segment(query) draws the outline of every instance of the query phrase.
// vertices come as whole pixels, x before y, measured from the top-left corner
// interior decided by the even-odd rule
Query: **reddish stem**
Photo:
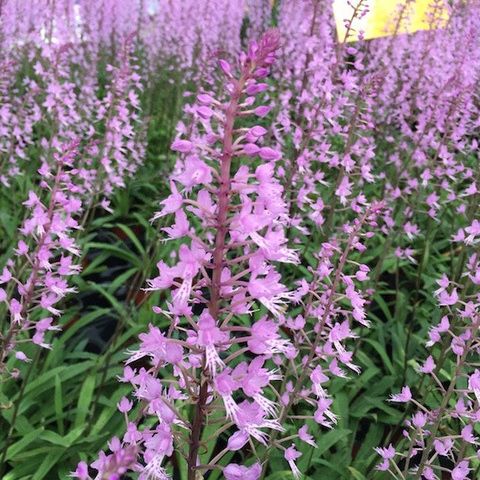
[[[241,74],[240,79],[236,81],[234,90],[231,95],[230,102],[226,111],[226,116],[220,170],[220,186],[218,194],[218,208],[216,222],[217,229],[213,257],[213,267],[210,293],[209,312],[216,322],[219,322],[221,275],[225,263],[226,239],[228,228],[228,216],[231,182],[230,178],[233,153],[233,135],[235,118],[237,117],[239,108],[239,101],[246,82],[250,74],[251,69],[245,68]],[[188,459],[188,480],[195,480],[198,453],[205,417],[206,404],[208,397],[209,371],[205,368],[206,363],[204,354],[202,371],[200,381],[200,388],[195,410],[190,439],[190,445]]]

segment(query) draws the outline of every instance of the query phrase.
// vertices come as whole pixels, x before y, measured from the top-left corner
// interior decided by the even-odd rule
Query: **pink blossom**
[[[285,450],[284,456],[288,463],[293,474],[295,478],[299,478],[301,477],[301,473],[297,466],[296,466],[295,462],[302,454],[296,450],[295,445],[291,446]]]
[[[226,480],[257,480],[260,478],[262,469],[261,465],[258,462],[249,467],[244,466],[235,464],[230,464],[225,467],[223,471]]]
[[[468,460],[463,460],[453,469],[451,473],[452,476],[452,480],[466,480],[470,471],[469,464]]]

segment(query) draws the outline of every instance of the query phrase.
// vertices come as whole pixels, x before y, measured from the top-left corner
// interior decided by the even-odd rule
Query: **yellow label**
[[[404,33],[411,33],[421,30],[435,29],[444,27],[449,18],[448,11],[444,0],[333,0],[333,6],[338,38],[340,42],[350,42],[358,40],[361,31],[364,39],[370,39]]]

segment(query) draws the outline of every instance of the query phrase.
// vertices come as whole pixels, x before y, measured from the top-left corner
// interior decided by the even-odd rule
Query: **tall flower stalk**
[[[214,98],[210,92],[201,93],[190,111],[195,121],[189,138],[176,138],[171,148],[181,155],[171,179],[171,195],[161,202],[162,208],[154,217],[175,216],[173,225],[163,229],[168,239],[182,239],[176,265],[171,266],[159,261],[159,276],[149,281],[149,290],[171,289],[171,300],[164,306],[155,307],[155,311],[169,319],[170,325],[166,333],[152,325],[148,333],[142,334],[139,351],[133,351],[128,363],[134,365],[144,357],[152,359],[149,368],[126,367],[123,380],[133,383],[136,398],[144,402],[143,413],[158,417],[156,424],[139,432],[136,423],[127,425],[128,432],[113,453],[100,458],[94,465],[100,479],[122,462],[115,461],[119,451],[138,451],[143,458],[142,467],[128,466],[140,472],[140,478],[166,478],[164,459],[175,451],[186,459],[189,480],[195,479],[198,473],[221,468],[226,478],[233,478],[237,471],[250,471],[257,479],[261,469],[258,463],[248,466],[222,463],[226,453],[238,450],[248,443],[267,444],[269,430],[283,430],[277,419],[278,408],[271,383],[282,378],[272,366],[272,356],[287,352],[290,344],[279,333],[280,320],[289,303],[298,299],[298,292],[287,290],[275,268],[277,262],[298,263],[297,253],[287,247],[284,226],[288,224],[288,213],[281,185],[275,177],[275,162],[281,158],[280,152],[262,144],[267,129],[259,125],[245,126],[249,117],[264,117],[270,109],[265,105],[255,106],[255,101],[270,87],[263,80],[268,74],[279,44],[278,33],[269,30],[258,43],[252,41],[247,52],[239,55],[238,68],[221,59],[219,64],[225,82],[226,100]],[[205,426],[219,424],[217,435],[228,431],[232,434],[220,452],[200,452]],[[80,478],[86,478],[84,465],[75,474]],[[120,409],[127,411],[132,407],[126,398]],[[196,232],[192,227],[194,222],[202,226]]]
[[[32,212],[20,229],[20,239],[15,250],[15,257],[9,260],[4,268],[0,278],[0,299],[8,308],[7,322],[2,321],[0,335],[0,376],[15,376],[19,371],[8,369],[7,358],[13,354],[20,361],[30,361],[20,346],[24,343],[32,341],[37,345],[48,348],[45,337],[46,331],[58,328],[53,319],[62,313],[56,306],[65,295],[75,290],[66,283],[69,276],[78,273],[79,267],[75,265],[74,258],[80,253],[72,234],[79,226],[76,216],[81,212],[81,201],[76,195],[68,193],[73,184],[70,173],[76,153],[76,144],[71,144],[64,148],[63,154],[56,155],[54,172],[45,162],[40,169],[41,186],[48,194],[48,203],[43,203],[41,195],[34,191],[30,191],[28,199],[23,204]],[[24,334],[32,331],[31,339]]]
[[[19,230],[19,240],[13,256],[9,259],[0,276],[0,310],[2,317],[0,324],[0,392],[4,395],[12,380],[19,379],[21,372],[18,363],[34,363],[39,357],[39,349],[30,358],[28,352],[32,351],[31,344],[39,348],[52,348],[49,342],[49,332],[60,329],[58,319],[62,312],[59,308],[60,303],[69,294],[75,292],[75,288],[69,286],[69,279],[80,272],[80,267],[74,260],[81,254],[74,238],[74,232],[79,228],[78,217],[82,210],[81,199],[74,193],[70,192],[75,189],[75,179],[71,172],[76,154],[77,142],[64,146],[62,154],[55,154],[53,167],[45,163],[39,170],[41,178],[40,189],[30,191],[24,205],[30,213]],[[4,445],[0,455],[0,475],[4,474],[5,462],[8,448],[13,439],[17,417],[31,370],[29,367],[21,379],[20,391],[11,406],[12,415]]]

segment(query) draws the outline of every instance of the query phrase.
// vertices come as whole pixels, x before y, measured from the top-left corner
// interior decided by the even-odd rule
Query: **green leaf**
[[[52,468],[64,454],[64,449],[56,449],[50,453],[46,456],[41,464],[35,472],[31,480],[42,480],[45,478]]]
[[[125,306],[121,303],[110,293],[104,288],[100,285],[89,281],[89,286],[100,293],[102,295],[109,301],[112,306],[120,316],[126,315],[126,311]]]
[[[366,477],[361,473],[359,471],[352,467],[348,467],[348,471],[351,473],[352,477],[352,479],[359,480],[367,480],[367,477]]]
[[[93,394],[95,387],[95,375],[90,375],[84,381],[78,398],[77,409],[74,425],[75,428],[81,426],[85,421],[87,417],[89,409],[91,403],[93,398]]]
[[[377,341],[373,339],[369,338],[365,338],[362,340],[372,346],[381,358],[383,362],[383,365],[389,370],[390,374],[394,374],[395,370],[391,361],[388,355],[384,346],[383,346]]]
[[[266,476],[266,480],[295,480],[295,478],[293,474],[290,470],[286,470],[282,471],[278,471],[271,474],[267,477]],[[309,478],[304,476],[303,478]]]
[[[86,361],[75,365],[65,365],[56,367],[53,369],[45,372],[39,376],[34,380],[30,381],[25,389],[25,395],[35,392],[36,395],[49,389],[54,387],[55,378],[58,374],[61,380],[66,380],[78,376],[93,366],[93,361]]]
[[[44,429],[38,429],[23,436],[20,440],[13,444],[8,448],[7,453],[6,460],[10,460],[14,458],[33,442],[40,437]]]
[[[55,377],[55,385],[54,404],[58,431],[60,432],[60,436],[64,434],[64,425],[63,421],[64,411],[63,397],[62,386],[58,373]]]
[[[142,256],[146,255],[145,249],[144,248],[138,239],[137,235],[127,226],[123,224],[117,224],[118,227],[125,233],[135,246],[138,251]]]
[[[351,432],[351,430],[345,429],[333,429],[326,433],[322,433],[320,437],[317,442],[317,447],[314,452],[315,457],[319,457],[333,446],[339,442],[347,437]]]
[[[54,445],[61,446],[66,446],[64,438],[55,432],[47,430],[43,431],[40,437],[43,440]]]
[[[108,252],[112,254],[116,257],[124,260],[131,264],[136,266],[137,268],[141,268],[142,264],[141,258],[134,254],[124,246],[119,246],[105,243],[95,242],[89,242],[85,248],[88,249],[97,249],[103,252]]]

